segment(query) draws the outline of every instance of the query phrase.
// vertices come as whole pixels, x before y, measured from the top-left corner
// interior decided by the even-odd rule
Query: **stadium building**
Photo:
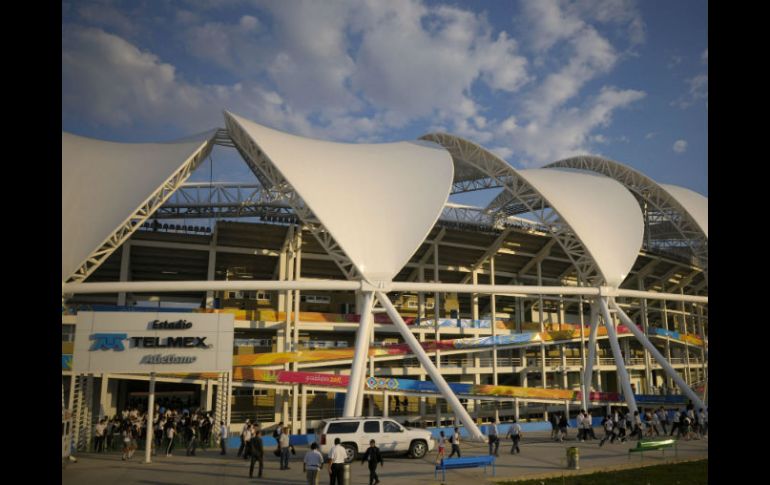
[[[481,146],[452,135],[433,132],[416,141],[373,145],[331,143],[282,133],[225,112],[226,127],[171,143],[124,144],[100,141],[62,132],[62,407],[73,414],[76,444],[87,447],[94,421],[130,406],[147,407],[148,374],[73,373],[73,352],[78,312],[225,313],[234,315],[233,369],[221,374],[158,374],[155,399],[211,410],[238,430],[247,417],[266,424],[289,422],[294,434],[308,433],[321,418],[355,414],[381,415],[429,426],[459,421],[469,426],[457,404],[477,423],[513,417],[540,420],[553,409],[605,408],[614,403],[637,406],[707,401],[708,309],[707,198],[688,189],[659,183],[621,163],[593,156],[570,157],[539,169],[517,170]],[[236,150],[256,176],[257,183],[184,183],[203,160],[226,150]],[[448,197],[475,191],[496,193],[483,207],[452,203]]]

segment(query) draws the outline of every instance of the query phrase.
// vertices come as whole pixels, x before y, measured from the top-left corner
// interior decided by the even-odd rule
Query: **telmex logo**
[[[90,349],[91,351],[96,350],[111,350],[122,351],[125,349],[122,341],[127,338],[127,334],[123,333],[97,333],[91,335],[90,338],[94,341]]]

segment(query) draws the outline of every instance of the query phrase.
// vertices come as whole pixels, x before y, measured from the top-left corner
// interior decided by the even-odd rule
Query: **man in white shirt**
[[[335,485],[336,482],[339,485],[343,485],[343,466],[347,458],[347,453],[344,447],[340,445],[340,438],[335,438],[334,444],[329,453],[328,460],[330,464],[330,485]]]
[[[250,438],[250,434],[248,438],[245,436],[246,432],[250,429],[250,421],[251,420],[247,419],[244,425],[240,436],[241,442],[237,455],[239,458],[244,452],[246,444]]]
[[[498,423],[496,419],[490,426],[488,434],[489,438],[489,454],[492,455],[499,456],[498,452],[499,446],[498,429],[497,425]],[[494,454],[493,452],[493,444],[494,446]]]
[[[281,465],[280,470],[286,470],[290,469],[288,465],[289,461],[290,447],[289,432],[289,428],[285,427],[279,437],[280,459]]]
[[[104,452],[104,439],[106,428],[105,420],[103,418],[95,427],[95,452]]]
[[[303,471],[306,472],[307,481],[308,485],[316,485],[316,481],[319,470],[323,467],[323,455],[318,451],[318,443],[312,442],[310,451],[307,452],[304,458],[303,465]]]
[[[519,443],[521,436],[521,427],[516,421],[516,419],[514,419],[507,436],[512,439],[512,443],[511,454],[520,453]]]
[[[226,453],[226,441],[228,437],[228,431],[223,421],[220,421],[220,439],[221,451],[220,455],[225,455]]]

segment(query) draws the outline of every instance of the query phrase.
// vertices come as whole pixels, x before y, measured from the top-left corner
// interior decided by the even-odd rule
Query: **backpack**
[[[449,437],[448,442],[451,444],[455,443],[454,442],[454,437],[453,435]]]

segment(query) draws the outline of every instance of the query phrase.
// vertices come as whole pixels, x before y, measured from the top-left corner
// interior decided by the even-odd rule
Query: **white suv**
[[[354,417],[352,418],[337,418],[322,420],[315,431],[320,453],[327,455],[334,444],[335,438],[340,438],[341,445],[345,447],[347,454],[347,462],[353,461],[359,453],[363,454],[369,446],[369,441],[373,438],[382,453],[407,453],[414,458],[422,458],[436,446],[429,431],[423,429],[407,428],[391,419],[382,417]]]

